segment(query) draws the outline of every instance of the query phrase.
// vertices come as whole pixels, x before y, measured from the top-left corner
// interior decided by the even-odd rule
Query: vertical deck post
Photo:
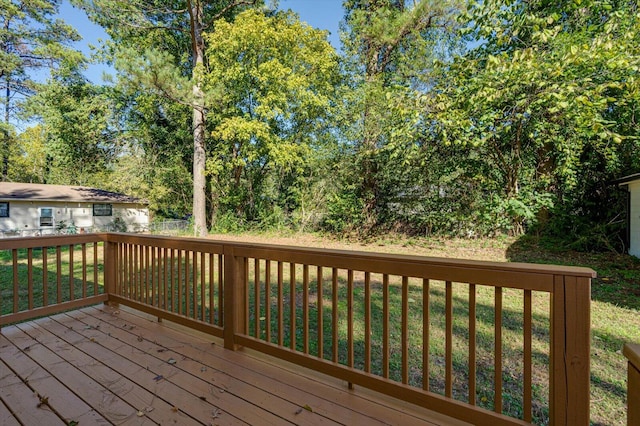
[[[117,243],[110,241],[107,237],[103,239],[104,243],[104,277],[105,293],[108,297],[113,294],[116,295],[117,255]],[[107,299],[106,305],[114,306],[114,304]],[[93,266],[97,268],[97,265]]]
[[[628,361],[627,404],[627,425],[630,426],[640,424],[640,344],[625,344],[623,352]]]
[[[236,350],[240,347],[235,342],[235,335],[244,333],[245,329],[246,291],[246,271],[247,259],[244,257],[239,257],[235,255],[233,246],[225,245],[223,250],[224,254],[224,282],[223,286],[224,296],[224,310],[223,314],[224,340],[225,349]]]
[[[550,424],[558,426],[563,425],[589,425],[590,379],[590,278],[556,275],[554,281],[554,291],[552,297],[551,315],[550,382]]]

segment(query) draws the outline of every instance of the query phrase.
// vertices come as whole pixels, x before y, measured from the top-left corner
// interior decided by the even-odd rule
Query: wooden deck
[[[99,305],[2,328],[0,336],[0,425],[89,425],[124,424],[233,425],[237,424],[268,425],[294,424],[313,425],[343,424],[348,425],[457,425],[466,424],[422,408],[360,388],[349,390],[344,382],[248,350],[234,352],[223,348],[220,340],[166,322],[160,323],[140,312]]]

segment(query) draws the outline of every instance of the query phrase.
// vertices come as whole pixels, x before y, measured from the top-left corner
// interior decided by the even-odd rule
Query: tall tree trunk
[[[202,36],[203,22],[203,6],[200,0],[193,1],[189,0],[188,4],[190,16],[192,45],[193,67],[193,92],[194,100],[193,115],[193,132],[194,146],[193,169],[193,206],[194,232],[196,236],[207,237],[206,210],[206,194],[205,190],[206,184],[205,172],[206,156],[205,146],[206,114],[204,103],[204,96],[201,85],[201,78],[204,65],[204,41]]]

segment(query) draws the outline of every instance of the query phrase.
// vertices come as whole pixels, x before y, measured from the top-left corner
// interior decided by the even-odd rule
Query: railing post
[[[554,291],[552,297],[551,315],[550,382],[550,425],[589,425],[590,381],[590,278],[558,275],[554,279]]]
[[[233,246],[229,245],[225,245],[223,250],[224,254],[224,309],[223,316],[224,338],[224,345],[226,349],[236,350],[240,347],[235,343],[235,335],[239,333],[244,333],[245,328],[246,292],[246,258],[235,256]]]
[[[104,275],[105,293],[109,296],[116,293],[117,260],[117,243],[110,241],[109,242],[108,237],[104,239]],[[108,298],[106,304],[113,305]]]
[[[623,352],[628,361],[627,403],[627,425],[631,426],[640,424],[640,344],[625,344]]]

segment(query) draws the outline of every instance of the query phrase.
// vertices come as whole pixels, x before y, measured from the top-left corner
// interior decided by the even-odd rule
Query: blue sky
[[[330,31],[329,41],[338,49],[340,45],[339,38],[339,23],[343,16],[342,0],[279,0],[279,9],[290,9],[299,14],[301,19],[313,27]],[[90,22],[83,11],[73,8],[68,1],[64,1],[60,9],[60,16],[69,24],[75,27],[84,39],[74,46],[89,56],[91,52],[89,45],[99,45],[101,38],[106,40],[107,36],[101,27],[95,25]],[[98,84],[102,82],[102,76],[105,66],[98,64],[90,66],[85,75],[93,82]]]

